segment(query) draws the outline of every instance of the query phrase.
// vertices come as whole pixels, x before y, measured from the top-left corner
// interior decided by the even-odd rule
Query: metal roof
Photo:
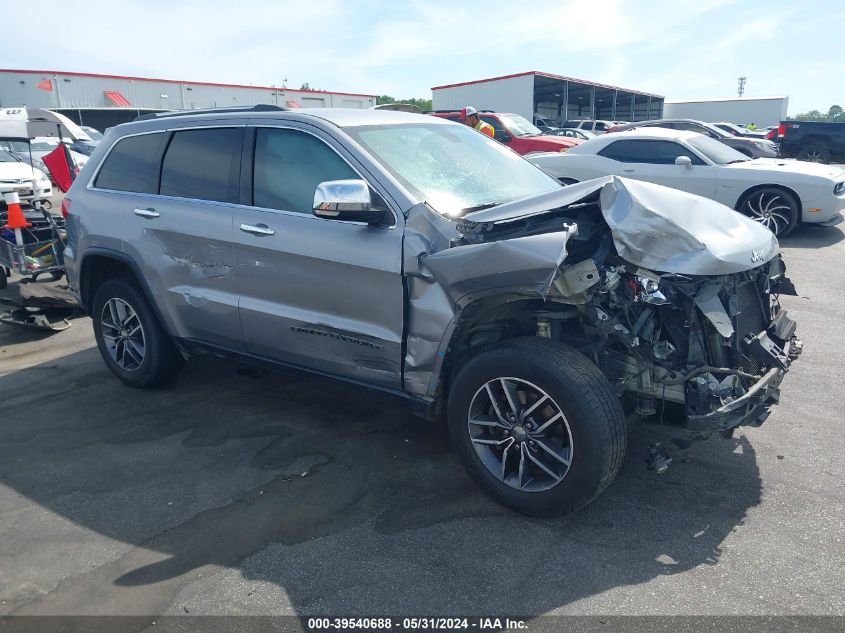
[[[663,98],[663,95],[634,90],[606,84],[560,75],[539,71],[533,70],[518,73],[481,79],[451,84],[432,87],[431,90],[440,90],[464,86],[508,79],[526,76],[538,76],[550,79],[566,81],[615,90],[659,98]]]
[[[695,103],[722,102],[735,101],[777,100],[787,99],[787,96],[772,96],[750,97],[743,96],[743,97],[706,98],[704,99],[693,99],[679,100],[665,101],[666,104]]]
[[[69,71],[49,70],[11,69],[0,68],[0,73],[14,73],[69,76],[137,81],[170,83],[203,86],[231,88],[253,89],[273,91],[283,90],[293,92],[340,95],[376,98],[379,95],[323,90],[288,88],[277,86],[268,86],[204,82],[144,77],[115,75]]]

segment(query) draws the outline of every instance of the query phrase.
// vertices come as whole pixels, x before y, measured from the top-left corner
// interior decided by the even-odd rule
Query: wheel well
[[[798,221],[801,222],[802,210],[802,206],[800,198],[796,192],[790,188],[781,184],[769,183],[771,184],[762,184],[751,187],[742,193],[739,197],[735,206],[735,210],[739,210],[741,206],[745,201],[747,197],[760,190],[765,189],[778,189],[789,195],[797,205],[798,215]]]
[[[135,275],[129,264],[118,259],[104,255],[90,255],[83,260],[79,283],[82,306],[86,312],[90,312],[93,300],[97,290],[104,281],[118,276],[138,283]]]
[[[536,313],[540,311],[554,309],[553,304],[536,299],[515,298],[509,295],[479,298],[463,309],[453,331],[440,372],[440,394],[447,395],[453,378],[464,364],[471,358],[481,352],[491,348],[507,339],[537,335]],[[561,308],[571,309],[570,305]]]

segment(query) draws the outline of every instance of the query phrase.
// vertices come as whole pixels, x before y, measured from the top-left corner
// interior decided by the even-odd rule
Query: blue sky
[[[789,114],[845,103],[845,2],[830,0],[789,1],[781,0],[537,0],[521,3],[493,0],[472,3],[363,0],[236,1],[154,0],[87,0],[83,12],[68,12],[68,2],[39,2],[42,26],[61,24],[49,37],[4,47],[3,67],[82,71],[205,81],[279,85],[285,77],[292,88],[306,81],[316,88],[409,97],[428,97],[432,86],[537,69],[665,95],[669,99],[735,96],[737,76],[747,76],[747,96],[789,95]],[[0,24],[14,23],[21,5],[5,0],[0,4]],[[23,32],[34,33],[30,19]]]

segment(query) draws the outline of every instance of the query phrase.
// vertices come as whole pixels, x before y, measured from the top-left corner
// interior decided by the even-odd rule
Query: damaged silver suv
[[[146,388],[172,377],[188,355],[211,352],[257,363],[295,367],[400,395],[427,418],[446,417],[455,450],[478,483],[498,501],[527,514],[548,515],[573,511],[590,502],[611,482],[621,465],[626,443],[626,408],[644,415],[675,406],[694,439],[729,433],[739,425],[760,425],[778,398],[780,381],[800,349],[793,320],[779,307],[778,294],[792,291],[773,234],[718,203],[656,185],[612,177],[566,187],[505,147],[467,127],[431,117],[392,111],[295,110],[262,107],[154,115],[111,129],[77,179],[63,204],[70,237],[65,255],[70,283],[93,322],[97,344],[108,367],[127,385]]]

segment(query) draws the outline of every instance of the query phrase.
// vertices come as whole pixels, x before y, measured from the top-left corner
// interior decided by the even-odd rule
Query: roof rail
[[[285,111],[289,108],[271,104],[259,104],[251,106],[240,106],[185,110],[180,110],[156,113],[150,113],[136,117],[133,121],[138,121],[204,114],[217,114],[230,113],[253,112]]]

